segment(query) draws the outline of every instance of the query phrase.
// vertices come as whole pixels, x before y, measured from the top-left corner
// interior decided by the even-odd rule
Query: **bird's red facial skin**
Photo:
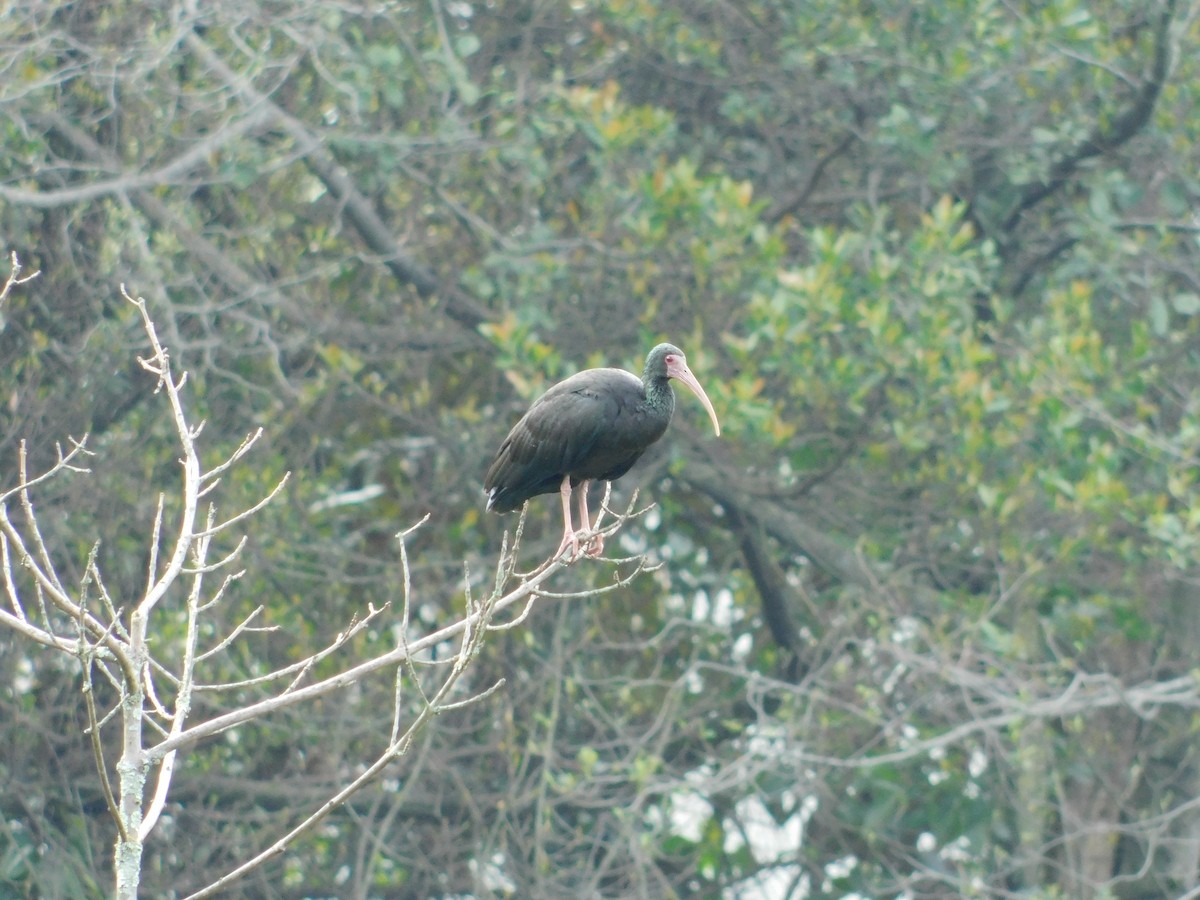
[[[720,435],[720,428],[715,411],[712,405],[700,384],[688,367],[683,357],[673,354],[669,354],[665,358],[668,377],[676,379],[694,393],[701,401],[709,415],[714,428],[715,434]]]

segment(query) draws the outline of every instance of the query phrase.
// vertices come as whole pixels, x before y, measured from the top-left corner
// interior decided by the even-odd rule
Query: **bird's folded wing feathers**
[[[535,462],[551,467],[567,467],[587,453],[603,430],[606,422],[614,421],[617,413],[617,405],[611,396],[600,394],[586,387],[573,390],[546,394],[531,408],[510,434],[503,449],[512,463],[523,466]]]

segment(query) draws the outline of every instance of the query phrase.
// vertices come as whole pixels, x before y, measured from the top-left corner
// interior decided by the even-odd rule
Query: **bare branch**
[[[264,607],[259,605],[225,637],[217,644],[208,650],[197,655],[197,662],[201,662],[221,652],[228,647],[246,630],[259,631],[271,631],[278,630],[273,626],[268,628],[250,629],[250,623],[262,613]],[[230,576],[227,582],[235,577],[240,577],[241,572],[234,576]]]
[[[84,638],[82,626],[80,624],[79,653],[84,675],[82,691],[88,716],[90,738],[95,764],[101,783],[102,790],[111,816],[123,841],[128,841],[129,837],[118,808],[108,775],[100,737],[100,726],[97,720],[94,698],[91,672],[92,668],[92,653]]]
[[[407,753],[414,739],[437,714],[482,701],[501,687],[505,681],[501,679],[485,690],[457,703],[446,703],[445,699],[454,688],[480,644],[485,629],[481,627],[473,631],[480,638],[470,639],[472,632],[468,624],[473,615],[468,615],[462,622],[463,643],[456,657],[457,663],[443,682],[434,696],[426,701],[419,713],[402,736],[393,738],[389,745],[373,764],[318,808],[297,826],[262,852],[221,878],[191,895],[188,900],[195,900],[210,896],[281,853],[297,839],[310,831],[333,810],[347,801],[351,796],[376,778],[391,762]],[[421,522],[399,535],[403,566],[407,571],[403,538],[426,520],[428,515]],[[486,603],[472,614],[484,617],[490,613],[491,606]],[[410,651],[403,659],[412,660]],[[486,625],[486,618],[481,624]]]
[[[77,655],[79,651],[79,646],[77,641],[60,637],[31,623],[25,618],[16,616],[6,610],[0,609],[0,623],[8,626],[18,633],[41,645],[73,655]]]
[[[147,574],[146,591],[149,592],[157,578],[158,558],[161,545],[163,520],[165,503],[165,494],[159,493],[155,516],[152,528],[152,532],[149,550],[149,559],[147,567]]]
[[[441,703],[436,708],[436,712],[440,714],[461,709],[478,703],[486,699],[503,687],[506,683],[506,678],[500,678],[491,686],[476,694],[463,700],[450,703]]]
[[[9,539],[7,533],[0,531],[0,568],[2,568],[6,592],[16,614],[15,618],[21,622],[27,622],[27,617],[21,604],[19,595],[12,574],[12,567],[9,546]]]
[[[217,561],[200,566],[184,566],[181,570],[181,574],[194,575],[204,574],[224,568],[238,558],[247,543],[248,537],[243,535],[233,550]],[[218,529],[213,529],[202,532],[195,536],[199,539],[211,539]]]
[[[444,302],[447,314],[466,329],[473,339],[478,335],[477,326],[490,318],[490,314],[476,300],[417,261],[404,251],[400,241],[375,210],[369,199],[358,190],[351,177],[307,125],[289,114],[256,88],[248,76],[233,69],[195,32],[190,32],[186,39],[187,46],[218,78],[228,85],[250,107],[269,111],[269,123],[283,130],[297,143],[308,166],[338,201],[366,244],[379,255],[397,280],[410,285],[422,296],[437,296]]]
[[[216,478],[228,470],[237,462],[245,456],[263,434],[263,428],[259,427],[256,431],[246,437],[235,451],[222,463],[211,469],[202,475],[202,481],[206,482]],[[285,473],[284,481],[288,476]]]
[[[525,600],[568,563],[560,560],[548,560],[521,584],[487,604],[483,610],[477,611],[405,645],[303,688],[272,697],[229,712],[187,729],[147,751],[148,760],[153,762],[169,751],[186,748],[205,738],[268,713],[306,702],[352,684],[374,673],[400,663],[422,651],[485,624],[486,618]],[[501,559],[499,567],[507,566],[508,560]]]
[[[111,179],[90,182],[50,191],[31,190],[0,184],[0,197],[15,205],[44,209],[90,202],[102,197],[151,189],[167,184],[180,184],[189,172],[207,164],[216,150],[261,127],[269,121],[269,110],[251,107],[242,118],[226,123],[203,138],[190,144],[189,149],[157,169],[125,173]]]
[[[160,494],[155,505],[144,591],[126,618],[104,585],[99,563],[100,541],[92,545],[75,598],[61,581],[51,550],[39,526],[30,489],[62,471],[86,471],[72,462],[87,451],[83,440],[58,449],[58,464],[34,478],[28,472],[25,445],[20,446],[18,486],[0,497],[0,549],[5,587],[14,613],[0,609],[0,622],[41,644],[77,655],[84,669],[85,698],[96,765],[120,836],[117,852],[118,894],[131,897],[136,891],[141,844],[158,825],[169,796],[178,752],[236,725],[317,698],[390,667],[396,670],[394,723],[386,744],[375,763],[325,802],[288,835],[206,891],[213,890],[282,851],[396,759],[408,753],[416,736],[440,713],[455,711],[493,696],[504,684],[503,678],[461,700],[452,693],[494,629],[493,618],[508,607],[531,609],[538,596],[580,596],[616,590],[650,567],[644,557],[632,557],[633,567],[599,590],[560,595],[545,590],[549,579],[576,560],[546,559],[530,575],[517,575],[516,559],[525,520],[523,514],[513,537],[505,534],[493,588],[480,596],[464,563],[464,611],[457,621],[410,641],[414,593],[406,540],[429,516],[399,535],[403,591],[402,621],[396,648],[311,684],[305,684],[318,663],[347,645],[383,612],[370,604],[361,620],[356,617],[327,647],[292,665],[266,675],[227,685],[198,685],[197,664],[224,650],[254,627],[261,606],[204,652],[198,650],[200,615],[215,607],[239,572],[227,574],[215,592],[204,586],[207,573],[230,567],[243,551],[247,538],[213,561],[210,556],[214,538],[264,508],[288,484],[287,474],[260,501],[220,522],[211,502],[203,525],[197,522],[200,498],[221,484],[221,475],[246,456],[263,432],[249,434],[226,460],[207,472],[202,468],[197,441],[204,427],[190,423],[182,393],[188,374],[173,371],[170,353],[159,337],[145,301],[121,287],[121,295],[138,309],[151,350],[139,363],[155,377],[154,392],[165,394],[182,456],[181,514],[167,538],[167,495]],[[239,688],[282,679],[272,696],[196,725],[189,722],[194,692]],[[155,644],[151,620],[161,601],[177,596],[181,578],[189,578],[182,654],[167,656]],[[120,783],[110,786],[100,730],[115,718],[120,722],[122,750],[115,767]],[[98,665],[122,698],[106,715],[95,707],[94,669]],[[420,697],[419,712],[404,725],[404,676],[410,676]],[[457,639],[459,648],[445,660],[428,667],[422,657],[434,647]],[[602,527],[605,505],[593,533],[611,537],[634,514],[631,508]],[[72,641],[55,634],[54,622],[64,613],[72,617],[79,637]],[[18,596],[27,580],[36,594],[37,611]],[[14,523],[4,501],[16,499],[24,514]],[[107,620],[98,619],[89,606],[103,605]],[[177,675],[163,666],[163,660],[179,661]],[[151,774],[155,783],[149,798],[146,793]],[[13,563],[31,571],[23,576]],[[103,662],[108,655],[121,667]],[[156,682],[170,686],[161,694]]]
[[[343,647],[369,625],[374,619],[388,608],[387,604],[377,609],[369,605],[368,614],[361,619],[351,623],[350,627],[337,635],[332,643],[323,649],[298,662],[263,675],[235,682],[221,683],[205,685],[198,684],[194,687],[196,692],[217,692],[243,688],[294,676],[298,673],[302,674]],[[201,655],[205,658],[218,651],[221,647],[215,647]],[[229,643],[223,640],[222,644]]]
[[[28,283],[40,275],[40,269],[23,277],[21,275],[22,267],[15,251],[10,254],[10,272],[4,284],[0,289],[0,305],[7,298],[14,287]]]
[[[1062,188],[1083,162],[1102,153],[1110,152],[1125,143],[1140,131],[1150,119],[1175,64],[1179,37],[1174,32],[1178,0],[1166,0],[1155,24],[1153,53],[1147,75],[1141,79],[1134,94],[1124,108],[1104,115],[1084,139],[1064,149],[1060,156],[1041,180],[1023,186],[1019,198],[1005,220],[1003,229],[1012,232],[1026,212]],[[1128,76],[1122,76],[1122,80],[1128,81]]]
[[[121,611],[115,606],[105,584],[99,568],[97,558],[100,544],[97,540],[89,557],[84,576],[85,580],[89,578],[96,586],[110,624],[109,631],[127,641],[128,635],[121,621]]]
[[[196,533],[195,538],[206,537],[219,533],[240,521],[245,520],[258,512],[271,502],[279,493],[287,483],[290,477],[290,472],[285,474],[268,495],[253,506],[244,511],[217,525]]]
[[[22,632],[37,640],[36,633],[52,634],[49,611],[46,606],[47,597],[54,607],[74,620],[81,617],[88,630],[118,662],[128,675],[133,672],[127,652],[122,643],[111,635],[109,629],[88,612],[73,601],[59,582],[56,574],[48,573],[39,559],[28,549],[20,532],[8,517],[6,504],[0,503],[0,530],[3,534],[5,553],[9,552],[9,546],[15,549],[18,560],[33,576],[36,597],[45,627],[36,631],[28,630],[33,627],[25,620],[23,610],[17,621],[26,622]],[[49,555],[43,544],[41,555],[48,561]],[[12,598],[16,596],[15,583],[11,583]],[[77,652],[77,646],[71,641],[72,653]],[[32,503],[27,508],[27,515],[32,515]],[[34,533],[35,546],[41,535]],[[11,563],[5,577],[11,577]],[[44,639],[38,643],[47,644]]]
[[[140,602],[134,616],[145,618],[164,595],[182,571],[187,554],[195,537],[194,526],[197,509],[200,478],[200,463],[195,449],[194,434],[186,419],[179,390],[186,378],[186,374],[177,382],[172,379],[168,353],[158,339],[154,324],[149,315],[144,299],[132,297],[122,284],[121,289],[122,296],[136,307],[141,315],[145,332],[150,339],[154,354],[150,362],[142,361],[147,370],[159,373],[159,388],[165,388],[172,411],[177,433],[184,451],[184,473],[183,510],[174,549],[166,568]]]

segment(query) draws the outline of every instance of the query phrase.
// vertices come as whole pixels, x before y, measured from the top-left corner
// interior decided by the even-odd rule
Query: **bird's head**
[[[675,379],[684,385],[698,397],[708,413],[713,424],[716,435],[720,436],[720,426],[714,409],[704,390],[689,368],[683,351],[670,343],[662,343],[653,348],[647,358],[644,377]]]

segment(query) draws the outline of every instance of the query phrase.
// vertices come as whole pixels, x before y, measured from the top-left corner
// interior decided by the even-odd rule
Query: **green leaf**
[[[1200,313],[1200,295],[1190,292],[1186,292],[1175,295],[1172,300],[1172,305],[1176,312],[1182,315],[1190,316]]]
[[[584,746],[579,748],[576,754],[576,760],[580,767],[582,773],[585,778],[590,778],[594,771],[599,758],[598,752],[591,746]]]
[[[481,40],[473,33],[465,33],[457,37],[454,42],[457,55],[461,57],[469,57],[478,51],[481,46]]]
[[[1165,336],[1169,328],[1169,312],[1165,303],[1160,296],[1152,296],[1149,305],[1150,322],[1153,333],[1158,336]]]

